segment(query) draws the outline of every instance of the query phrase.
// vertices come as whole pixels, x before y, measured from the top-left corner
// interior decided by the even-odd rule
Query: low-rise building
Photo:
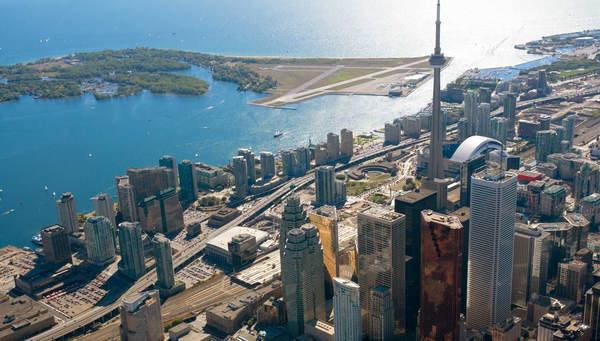
[[[13,298],[6,295],[0,294],[0,315],[3,319],[0,325],[0,341],[12,341],[23,340],[50,328],[56,323],[53,315],[49,313],[46,307],[34,301],[25,295]]]
[[[247,235],[254,238],[256,241],[256,245],[262,244],[270,236],[266,232],[256,229],[238,226],[232,228],[226,232],[214,238],[207,243],[205,249],[205,255],[218,264],[224,266],[233,266],[233,255],[229,248],[229,244],[235,236],[243,235]]]
[[[228,223],[239,216],[241,213],[238,209],[225,207],[220,209],[212,215],[210,217],[208,221],[208,226],[214,228],[218,228]]]

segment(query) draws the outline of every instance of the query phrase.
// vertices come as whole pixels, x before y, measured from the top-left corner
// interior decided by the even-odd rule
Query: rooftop
[[[554,195],[561,193],[565,193],[566,192],[566,188],[562,186],[558,185],[552,185],[544,190],[543,192],[547,194]]]
[[[391,209],[378,206],[371,206],[358,214],[361,215],[372,217],[389,221],[395,221],[399,219],[403,218],[404,215],[393,211]]]
[[[255,237],[258,245],[265,241],[269,237],[268,233],[259,230],[246,227],[236,226],[225,232],[208,241],[207,245],[215,247],[224,250],[228,251],[228,242],[232,240],[236,236],[242,234],[248,234]]]
[[[423,221],[430,223],[434,223],[440,225],[445,226],[451,229],[461,229],[462,225],[458,217],[451,215],[447,215],[435,212],[431,210],[423,210],[421,214]]]
[[[49,313],[45,307],[25,295],[13,298],[6,295],[0,294],[0,316],[4,317],[0,327],[0,339],[11,339],[10,335],[19,329],[41,323],[49,323],[54,324],[54,317]]]
[[[580,201],[590,204],[600,204],[600,194],[598,193],[594,193],[584,198]]]
[[[435,191],[430,190],[421,188],[420,190],[408,192],[408,193],[399,196],[395,199],[411,204],[413,204],[419,201],[423,200],[423,199],[435,194]]]

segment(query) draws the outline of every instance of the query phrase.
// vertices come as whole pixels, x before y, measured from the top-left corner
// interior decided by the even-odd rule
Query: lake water
[[[73,191],[80,211],[91,210],[90,196],[102,191],[114,192],[113,179],[128,168],[155,165],[162,154],[173,154],[176,158],[219,164],[225,164],[238,147],[247,146],[257,150],[278,150],[325,139],[325,133],[347,127],[357,132],[369,131],[398,116],[416,111],[427,103],[432,95],[429,83],[405,99],[364,96],[325,96],[297,105],[297,110],[274,110],[247,105],[260,94],[238,92],[235,85],[211,81],[209,72],[196,68],[191,73],[210,82],[210,91],[203,97],[181,98],[143,93],[135,97],[97,101],[90,95],[68,100],[35,100],[28,98],[0,105],[0,231],[0,245],[27,245],[30,238],[39,228],[57,221],[52,192]],[[228,0],[103,0],[0,0],[0,65],[29,61],[42,57],[59,56],[78,51],[145,46],[180,49],[236,55],[378,57],[427,55],[433,49],[435,1],[379,0],[368,1],[304,0],[256,0],[250,1]],[[512,65],[530,61],[532,57],[513,49],[514,45],[545,35],[600,27],[600,8],[595,0],[510,0],[493,2],[474,0],[453,0],[442,2],[443,51],[455,61],[443,74],[444,82],[451,80],[468,68]],[[272,135],[279,128],[288,134],[276,141]]]

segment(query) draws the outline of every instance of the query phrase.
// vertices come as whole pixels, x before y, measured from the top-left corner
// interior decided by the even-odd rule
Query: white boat
[[[283,134],[284,136],[284,132],[280,131],[281,130],[276,130],[273,136],[275,137],[273,138],[277,138],[282,136]]]
[[[49,189],[47,185],[44,185],[44,190],[46,191],[50,190]]]
[[[33,236],[32,235],[31,242],[37,245],[42,245],[42,239],[41,234],[37,234]]]

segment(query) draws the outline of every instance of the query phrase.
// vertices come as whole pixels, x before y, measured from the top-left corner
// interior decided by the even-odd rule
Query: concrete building
[[[548,313],[540,318],[537,327],[537,341],[554,341],[567,340],[590,341],[591,340],[591,330],[589,326],[581,322],[581,320],[568,315],[563,315]]]
[[[256,259],[258,246],[257,245],[256,237],[253,235],[247,233],[243,233],[232,237],[232,238],[228,243],[228,250],[231,256],[231,265],[234,269],[238,269],[251,263]]]
[[[548,187],[541,192],[540,199],[540,208],[539,212],[543,217],[548,218],[556,218],[561,216],[565,210],[566,204],[567,191],[565,187],[558,185],[554,185],[549,187]]]
[[[77,211],[76,207],[75,198],[73,194],[69,192],[64,192],[61,196],[56,202],[58,220],[59,224],[64,228],[67,234],[71,234],[79,231],[79,226],[77,218]]]
[[[407,137],[416,139],[420,137],[421,133],[421,125],[420,118],[416,116],[411,115],[409,116],[405,116],[401,119],[403,131],[403,135]]]
[[[285,303],[287,307],[287,328],[290,335],[296,337],[304,333],[304,325],[311,320],[325,320],[325,304],[323,258],[322,249],[317,230],[314,225],[306,224],[299,228],[292,229],[288,233],[281,260],[282,264],[281,270]]]
[[[343,129],[342,128],[340,138],[341,136],[340,156],[347,159],[351,158],[353,155],[353,151],[354,145],[353,132],[347,129]]]
[[[161,234],[156,234],[152,239],[153,252],[156,262],[157,284],[159,290],[168,293],[175,285],[175,277],[172,256],[172,251],[170,243],[170,240]]]
[[[257,317],[257,323],[260,325],[272,325],[277,326],[285,324],[285,304],[282,298],[276,299],[275,297],[271,297],[261,305],[258,309],[256,313]]]
[[[313,320],[306,323],[304,328],[305,332],[305,336],[308,340],[321,341],[336,341],[336,335],[334,326],[327,322],[319,320]]]
[[[97,216],[104,216],[109,220],[113,227],[116,227],[115,214],[114,203],[112,198],[109,194],[105,193],[100,193],[91,199],[94,207],[96,217]]]
[[[491,107],[489,103],[480,103],[477,109],[477,121],[476,119],[477,127],[477,135],[489,137],[492,137],[490,133],[490,129],[491,125],[490,121],[491,119],[490,113],[491,111]]]
[[[582,301],[585,295],[585,291],[587,272],[587,264],[577,260],[573,260],[571,261],[559,263],[559,267],[556,290],[557,295],[574,301],[578,303]]]
[[[473,176],[471,191],[471,219],[469,229],[469,238],[467,292],[467,324],[469,328],[478,329],[492,326],[503,321],[509,316],[511,301],[513,242],[517,196],[517,176],[497,168],[489,167]]]
[[[575,135],[575,130],[577,123],[578,118],[577,115],[571,114],[573,115],[569,115],[562,120],[562,125],[565,129],[566,131],[565,138],[563,138],[569,142],[569,147],[572,147]]]
[[[493,117],[490,121],[490,134],[489,136],[499,141],[503,144],[505,144],[508,137],[508,133],[510,128],[510,120],[506,118],[502,117]]]
[[[135,222],[124,222],[119,225],[119,241],[121,260],[118,265],[120,271],[126,276],[132,279],[139,279],[146,271],[144,259],[144,250],[142,242],[142,230],[139,223]]]
[[[579,199],[588,196],[594,193],[600,193],[600,167],[598,164],[590,162],[585,162],[581,167],[578,172],[576,172],[574,180],[574,198]]]
[[[178,186],[173,181],[173,176],[174,172],[171,168],[163,167],[151,167],[149,168],[132,168],[127,170],[127,175],[129,178],[129,183],[132,187],[134,194],[134,202],[137,204],[146,198],[155,195],[159,192],[169,188],[175,188]]]
[[[368,320],[368,332],[369,340],[376,341],[388,341],[394,339],[394,308],[391,289],[383,285],[379,285],[369,290],[368,303],[368,312],[367,316]]]
[[[330,162],[326,143],[322,143],[315,146],[314,147],[314,154],[315,166],[319,166],[328,164]]]
[[[395,198],[395,212],[405,215],[406,223],[406,228],[405,239],[407,260],[406,265],[406,326],[408,330],[414,330],[417,325],[417,317],[420,304],[421,286],[421,214],[422,210],[435,209],[437,200],[436,192],[426,189],[421,188],[420,190],[403,194]]]
[[[393,305],[395,334],[403,333],[405,326],[405,233],[406,225],[405,216],[383,207],[374,206],[358,213],[358,228],[358,283],[360,287],[361,304],[363,315],[367,314],[369,307],[368,301],[370,290],[380,285],[390,288]]]
[[[121,340],[128,341],[161,341],[164,339],[163,334],[161,310],[159,295],[158,290],[154,290],[133,294],[123,299],[120,308],[120,320],[121,318],[120,332]]]
[[[242,148],[238,150],[238,156],[243,156],[246,162],[247,172],[246,170],[247,177],[247,181],[248,185],[253,185],[256,181],[256,173],[255,156],[253,152],[249,149],[245,148]]]
[[[248,180],[248,168],[246,159],[242,156],[234,156],[232,162],[232,170],[235,180],[235,187],[234,196],[241,199],[246,197],[249,191]]]
[[[319,166],[315,171],[315,180],[316,204],[317,206],[326,205],[336,205],[335,178],[335,171],[333,166]]]
[[[44,255],[44,261],[47,263],[53,263],[57,264],[71,262],[71,250],[67,232],[61,225],[52,225],[42,229],[40,233],[42,240],[42,244]]]
[[[256,254],[256,247],[264,242],[268,239],[269,234],[260,230],[246,227],[236,226],[208,241],[204,251],[206,256],[219,265],[226,267],[231,267],[235,265],[234,262],[239,262],[238,268],[242,263],[248,263]],[[230,249],[230,243],[235,239],[232,245],[233,249]]]
[[[595,193],[590,195],[583,198],[580,202],[580,211],[583,216],[590,222],[591,226],[596,227],[600,224],[600,193]]]
[[[4,294],[0,294],[0,316],[4,317],[0,325],[0,340],[5,341],[15,341],[24,340],[41,332],[50,328],[55,325],[55,319],[45,306],[33,300],[29,297],[25,295],[15,297],[11,297]]]
[[[510,122],[509,127],[509,134],[514,134],[515,125],[516,121],[516,106],[517,98],[515,94],[509,93],[503,97],[503,117],[509,119]]]
[[[539,162],[546,162],[549,155],[555,153],[559,151],[557,147],[558,141],[558,136],[555,130],[541,130],[536,133],[536,140],[535,147],[536,145],[535,155],[535,159]]]
[[[461,297],[463,293],[462,275],[463,229],[462,225],[457,217],[437,213],[430,210],[426,210],[421,213],[422,238],[421,243],[421,282],[419,335],[421,340],[458,340],[460,335],[459,328],[459,321],[461,313]]]
[[[594,340],[600,340],[600,282],[593,285],[594,286],[587,291],[585,296],[584,317],[583,322],[591,328],[591,338]]]
[[[198,183],[198,187],[206,189],[217,189],[224,188],[228,186],[233,183],[233,176],[225,171],[221,168],[210,165],[203,163],[195,163],[196,176]]]
[[[384,144],[387,145],[394,145],[399,144],[401,135],[401,130],[402,130],[400,122],[395,122],[393,123],[385,123],[384,132]]]
[[[457,123],[457,140],[459,143],[464,141],[465,140],[470,136],[469,133],[469,124],[468,120],[464,117],[462,117]]]
[[[87,259],[90,263],[102,266],[113,262],[115,258],[116,248],[116,241],[115,243],[116,234],[115,229],[106,216],[100,216],[98,217],[92,217],[88,218],[84,226],[85,239],[85,243],[87,254]]]
[[[261,176],[263,180],[267,180],[275,176],[276,174],[275,160],[274,155],[270,152],[264,151],[260,153],[261,171]]]
[[[198,184],[195,167],[193,163],[189,160],[183,160],[178,166],[179,181],[180,189],[180,197],[182,202],[190,203],[196,200],[198,191]]]
[[[129,176],[119,176],[115,178],[115,186],[117,191],[118,199],[119,212],[121,213],[121,218],[125,221],[137,221],[137,205],[135,199],[135,194],[132,186],[129,181]]]
[[[144,231],[160,233],[170,233],[184,229],[183,210],[176,191],[174,187],[170,187],[160,191],[153,195],[146,197],[138,203],[138,216],[140,225]]]
[[[494,325],[491,330],[491,336],[493,341],[511,341],[520,340],[521,334],[521,319],[518,317],[509,317],[504,321],[500,323]]]
[[[176,187],[178,183],[179,175],[178,168],[176,160],[173,156],[167,155],[163,155],[159,160],[159,166],[167,168],[171,170],[171,184]]]
[[[520,226],[518,223],[515,228],[514,241],[513,271],[512,284],[512,304],[522,307],[527,307],[527,304],[534,294],[541,295],[545,295],[548,278],[548,270],[551,254],[552,243],[550,239],[550,234],[536,227]]]
[[[280,254],[282,254],[284,250],[287,236],[288,232],[293,229],[299,228],[306,223],[306,214],[301,205],[300,198],[296,193],[292,193],[288,198],[284,207],[282,215],[281,220],[279,235],[279,246]]]
[[[479,97],[477,92],[471,90],[464,93],[464,118],[466,118],[468,125],[467,136],[475,135],[476,131],[476,118],[477,110],[479,103]]]
[[[358,284],[350,280],[336,277],[333,280],[334,297],[333,298],[335,330],[336,340],[362,341],[362,322],[360,302],[360,292]]]
[[[331,132],[327,134],[327,150],[328,160],[331,162],[338,160],[340,157],[340,140],[339,135]]]

